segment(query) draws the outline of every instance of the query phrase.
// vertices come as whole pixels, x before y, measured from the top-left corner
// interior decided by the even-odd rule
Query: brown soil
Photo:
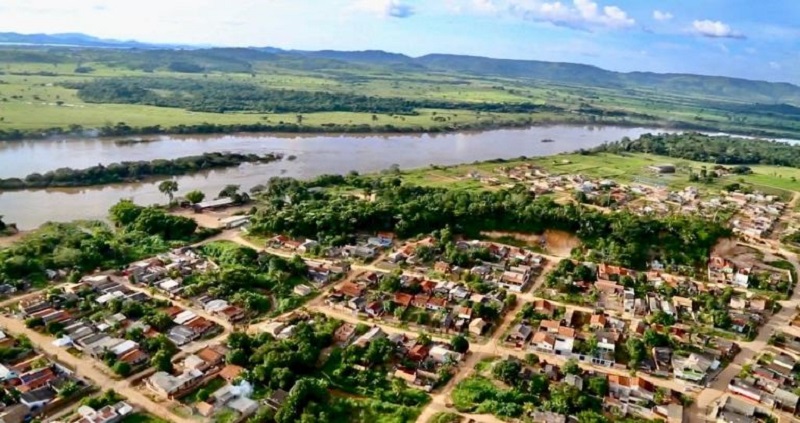
[[[512,238],[518,241],[524,242],[532,246],[538,246],[543,237],[545,242],[545,249],[548,253],[559,256],[566,257],[570,255],[572,249],[580,245],[580,240],[574,235],[567,232],[555,230],[547,230],[542,234],[533,234],[513,232],[491,231],[485,231],[480,234],[492,238],[501,238],[505,237]]]
[[[175,209],[170,212],[171,214],[181,216],[192,218],[197,222],[199,226],[209,228],[219,228],[220,226],[219,220],[233,215],[238,212],[248,212],[252,206],[247,205],[245,206],[230,207],[226,209],[217,211],[208,211],[201,213],[196,213],[191,209]]]
[[[727,258],[731,260],[738,265],[744,267],[751,267],[762,262],[765,259],[770,260],[761,252],[748,246],[739,245],[737,240],[728,238],[719,241],[712,251],[712,255],[716,255]]]
[[[5,236],[0,237],[0,248],[8,247],[25,236],[27,233],[27,231],[20,231],[15,234],[11,235]]]

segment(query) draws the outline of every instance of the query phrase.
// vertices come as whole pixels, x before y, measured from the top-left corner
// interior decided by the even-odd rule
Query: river
[[[256,134],[223,136],[159,137],[150,142],[127,144],[110,139],[42,140],[0,143],[0,177],[23,177],[34,172],[44,172],[62,167],[81,168],[124,161],[168,159],[216,151],[227,151],[241,153],[282,153],[286,156],[294,155],[297,159],[265,164],[244,164],[237,168],[217,170],[177,178],[181,193],[200,188],[211,199],[227,184],[236,184],[247,190],[257,184],[264,184],[273,176],[308,178],[323,174],[344,173],[353,170],[363,173],[384,170],[397,163],[402,170],[432,165],[448,165],[522,156],[545,156],[592,147],[627,136],[633,138],[648,132],[665,132],[661,129],[556,125],[552,126],[464,133],[399,135],[295,135]],[[108,208],[122,198],[130,198],[140,204],[164,203],[165,197],[157,191],[158,181],[87,188],[32,190],[0,193],[0,213],[8,223],[16,223],[21,230],[32,229],[47,221],[67,221],[79,219],[102,219],[106,217]],[[541,143],[546,138],[555,142]]]

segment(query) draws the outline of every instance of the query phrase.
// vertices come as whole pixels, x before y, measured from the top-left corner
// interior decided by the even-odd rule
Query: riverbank
[[[244,163],[268,163],[281,160],[283,155],[272,153],[262,155],[213,152],[195,156],[181,157],[173,160],[155,159],[148,162],[142,161],[126,161],[105,165],[101,164],[88,168],[81,169],[61,168],[43,173],[32,173],[23,178],[12,177],[0,179],[0,189],[5,191],[39,189],[47,188],[84,187],[137,182],[165,177],[183,176],[214,169],[221,169],[239,166]]]
[[[476,113],[468,110],[444,110],[440,112],[428,110],[425,115],[447,117],[438,124],[406,124],[404,116],[392,116],[402,118],[404,122],[378,123],[374,120],[369,123],[324,123],[318,124],[277,122],[279,123],[238,123],[228,124],[204,123],[196,124],[133,126],[122,123],[97,127],[87,127],[77,124],[71,124],[66,127],[57,127],[27,130],[15,129],[0,129],[0,142],[12,142],[55,139],[77,139],[89,137],[109,138],[176,135],[233,135],[256,134],[329,135],[366,134],[370,135],[439,134],[507,129],[527,129],[537,127],[557,125],[584,125],[634,128],[644,126],[670,131],[722,132],[733,135],[776,139],[800,139],[800,132],[769,129],[753,129],[743,130],[739,127],[704,124],[695,122],[665,121],[624,116],[620,117],[601,117],[552,112],[530,113],[498,113],[475,116],[475,122],[459,119],[451,121],[452,117],[458,117],[459,112],[470,114]],[[302,119],[306,122],[314,119],[313,113]]]

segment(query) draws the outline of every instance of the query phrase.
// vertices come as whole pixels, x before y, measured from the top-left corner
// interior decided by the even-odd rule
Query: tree
[[[227,185],[219,192],[218,197],[223,198],[233,198],[237,195],[241,185],[237,185],[232,184],[228,185]]]
[[[140,215],[144,208],[135,204],[132,200],[127,199],[123,199],[110,208],[109,213],[111,221],[118,227],[123,227],[132,224]]]
[[[494,377],[512,386],[519,380],[522,367],[518,361],[514,360],[502,360],[494,365],[493,372]]]
[[[581,374],[581,369],[576,359],[572,358],[566,361],[562,367],[562,371],[566,374],[571,375],[577,375]]]
[[[453,337],[450,344],[453,350],[459,353],[465,353],[469,350],[470,344],[466,337],[460,334]]]
[[[112,367],[113,372],[121,377],[125,377],[129,376],[132,370],[131,366],[127,362],[121,361],[117,361]]]
[[[197,391],[196,397],[198,401],[203,402],[207,400],[208,400],[212,393],[211,391],[205,388],[202,388]]]
[[[531,366],[537,365],[539,362],[539,358],[536,354],[532,353],[527,353],[524,358],[525,363]]]
[[[158,190],[163,194],[167,195],[171,204],[173,200],[174,193],[178,191],[178,182],[174,180],[168,180],[161,182],[158,186]]]
[[[62,386],[58,394],[61,398],[68,398],[75,394],[79,391],[80,387],[75,381],[70,380]]]
[[[194,190],[185,194],[185,198],[190,202],[193,204],[196,204],[201,202],[205,199],[205,195],[202,191],[198,190]]]
[[[640,339],[631,337],[626,342],[626,348],[630,359],[629,364],[629,368],[634,369],[638,368],[640,362],[646,355],[646,349],[644,343]]]
[[[161,371],[169,373],[173,370],[173,368],[171,360],[171,356],[164,350],[160,350],[152,356],[151,360],[151,364],[157,371]]]
[[[591,393],[599,397],[604,397],[608,394],[609,386],[607,378],[604,376],[596,376],[590,378],[588,382],[588,388]]]

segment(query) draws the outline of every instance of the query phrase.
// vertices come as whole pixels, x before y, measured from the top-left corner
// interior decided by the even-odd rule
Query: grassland
[[[669,127],[800,138],[800,123],[782,114],[749,113],[749,102],[688,92],[678,93],[661,89],[642,87],[625,89],[549,81],[476,72],[470,73],[414,67],[399,67],[377,63],[346,62],[298,57],[263,58],[254,53],[211,50],[180,53],[204,68],[202,73],[170,72],[164,64],[179,53],[155,52],[145,58],[142,52],[84,50],[79,53],[62,49],[26,49],[2,47],[0,56],[0,131],[33,131],[79,125],[85,128],[98,128],[123,122],[135,128],[156,126],[169,127],[207,123],[223,125],[299,123],[297,113],[203,113],[174,108],[129,104],[94,104],[81,101],[75,89],[65,88],[63,84],[106,78],[171,78],[244,83],[263,88],[365,95],[375,97],[474,103],[509,104],[521,103],[551,106],[559,110],[528,113],[508,113],[421,109],[418,115],[401,115],[337,112],[302,113],[302,126],[321,128],[332,125],[374,127],[392,126],[401,130],[456,130],[467,127],[492,127],[531,124],[561,123]],[[89,73],[77,72],[79,67],[92,69]]]
[[[734,182],[747,184],[760,191],[788,196],[793,192],[800,192],[800,169],[758,165],[751,166],[753,173],[748,175],[733,175],[722,177],[709,184],[689,181],[689,171],[699,172],[703,168],[710,168],[709,164],[705,163],[646,154],[634,154],[618,155],[602,153],[588,155],[578,154],[569,154],[500,162],[486,162],[453,166],[426,168],[402,172],[402,177],[405,182],[420,185],[464,190],[499,189],[500,187],[486,184],[468,175],[475,173],[483,177],[497,178],[502,183],[512,183],[510,179],[505,178],[495,171],[500,166],[512,167],[525,163],[535,164],[553,174],[580,174],[599,179],[610,179],[620,183],[630,184],[638,181],[663,184],[673,190],[680,190],[688,186],[695,186],[701,191],[717,191]],[[675,174],[658,176],[647,170],[648,166],[665,163],[674,164],[677,170]]]

